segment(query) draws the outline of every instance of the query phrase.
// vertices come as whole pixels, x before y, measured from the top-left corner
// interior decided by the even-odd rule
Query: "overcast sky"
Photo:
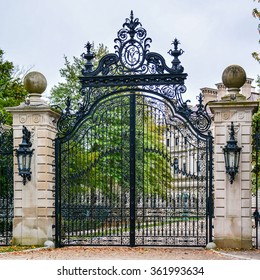
[[[224,69],[231,64],[239,64],[245,69],[248,77],[255,79],[260,72],[259,64],[252,58],[251,53],[259,50],[257,25],[259,21],[252,17],[252,9],[260,4],[251,0],[130,0],[126,1],[120,0],[7,0],[0,0],[0,48],[4,50],[5,58],[26,69],[32,67],[32,70],[41,72],[46,76],[48,83],[47,94],[52,86],[61,81],[59,70],[64,64],[64,54],[71,60],[73,56],[80,56],[84,51],[84,45],[89,41],[94,41],[96,45],[103,43],[109,48],[110,52],[114,52],[114,40],[117,36],[117,32],[122,26],[126,18],[130,16],[130,11],[134,10],[134,16],[138,18],[153,41],[150,50],[162,54],[170,65],[171,58],[167,53],[171,47],[171,42],[176,36],[181,42],[181,47],[185,52],[180,58],[188,77],[186,82],[187,90],[185,97],[193,101],[200,91],[200,87],[215,87],[215,83],[221,82],[221,76]]]

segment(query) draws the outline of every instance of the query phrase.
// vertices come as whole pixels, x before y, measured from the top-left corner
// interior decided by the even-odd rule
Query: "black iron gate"
[[[13,133],[12,129],[3,126],[3,118],[1,114],[0,119],[0,245],[10,245],[12,238],[12,230],[13,208]]]
[[[123,245],[138,246],[142,245],[179,246],[205,246],[212,238],[212,137],[208,130],[210,126],[210,119],[202,103],[202,96],[199,97],[199,103],[195,108],[191,108],[182,99],[182,95],[185,91],[184,81],[186,77],[178,57],[184,52],[178,48],[179,43],[176,38],[173,43],[174,49],[168,52],[174,57],[171,68],[167,67],[164,59],[161,55],[148,51],[151,39],[146,37],[146,32],[131,12],[130,18],[126,20],[116,39],[116,53],[105,55],[100,61],[96,70],[92,70],[92,60],[94,56],[91,50],[91,45],[87,43],[87,53],[83,55],[87,61],[81,78],[82,88],[82,101],[77,112],[70,110],[71,102],[68,98],[68,105],[58,122],[59,136],[56,140],[56,245]]]

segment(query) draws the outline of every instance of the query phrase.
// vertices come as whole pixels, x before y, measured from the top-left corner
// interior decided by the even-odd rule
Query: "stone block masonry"
[[[16,107],[7,108],[7,111],[11,112],[13,116],[14,144],[15,150],[21,142],[22,132],[22,127],[26,126],[31,133],[32,148],[34,151],[32,158],[31,169],[32,174],[30,180],[23,186],[22,179],[18,174],[17,165],[17,159],[14,160],[14,208],[13,231],[13,244],[30,245],[43,245],[45,241],[53,239],[53,226],[55,223],[55,199],[54,195],[55,187],[55,172],[54,168],[55,154],[54,140],[56,136],[56,122],[59,116],[57,112],[51,109],[41,98],[41,94],[44,89],[44,80],[38,72],[34,75],[30,73],[29,80],[25,77],[26,82],[29,93],[29,105],[23,104]],[[37,84],[37,79],[41,82]],[[36,92],[29,92],[32,90]]]

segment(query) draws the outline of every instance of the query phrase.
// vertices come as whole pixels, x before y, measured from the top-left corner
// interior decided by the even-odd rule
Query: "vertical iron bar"
[[[166,226],[165,230],[166,240],[165,245],[168,245],[168,206],[168,193],[170,186],[171,182],[168,183],[168,172],[169,174],[168,166],[168,162],[167,143],[168,136],[167,129],[167,124],[166,115],[164,115],[163,118],[163,140],[165,144],[164,146],[165,160],[165,172],[166,176],[165,181],[166,188],[165,189],[165,207],[165,220]],[[167,108],[166,106],[166,110],[169,110],[168,106]],[[163,113],[166,114],[166,112]],[[168,185],[169,183],[169,187]]]
[[[196,161],[197,165],[197,170],[196,187],[196,227],[197,245],[199,241],[199,223],[201,216],[200,212],[201,196],[204,195],[200,192],[199,188],[201,177],[201,170],[203,163],[200,162],[199,154],[198,142],[199,144],[198,138],[197,141],[196,146],[194,146],[195,152]]]
[[[136,125],[136,98],[135,94],[131,94],[130,97],[130,245],[131,247],[135,246],[135,195],[136,173],[136,165],[135,167],[136,161],[136,141],[135,143],[136,133],[135,129]]]
[[[106,209],[110,209],[111,212],[111,206],[109,200],[110,202],[109,195],[109,169],[110,167],[109,160],[107,160],[106,168],[105,173],[106,175],[104,180],[106,180],[105,185],[105,203]],[[105,133],[104,131],[105,136],[105,140],[106,152],[110,151],[109,150],[109,143],[108,122],[107,120],[108,116],[108,112],[106,111],[103,118],[105,126]],[[108,216],[106,219],[105,232],[105,236],[109,235],[108,234],[109,218]]]
[[[123,102],[122,102],[124,97],[121,97],[120,100],[120,107],[119,105],[120,111],[120,132],[119,130],[120,141],[119,146],[121,150],[120,157],[121,165],[121,169],[120,171],[121,175],[121,179],[120,183],[121,187],[120,196],[120,209],[121,207],[120,214],[121,217],[120,222],[120,228],[121,240],[120,242],[122,246],[123,244],[123,223],[125,219],[124,215],[125,211],[124,195],[124,183],[123,172],[123,168],[122,168],[124,164],[123,159],[123,151],[124,153],[123,141]]]
[[[147,103],[146,110],[146,149],[147,149],[145,154],[144,155],[145,162],[146,166],[145,178],[146,180],[145,184],[146,198],[146,209],[147,207],[146,213],[148,214],[146,218],[146,240],[148,239],[149,233],[149,228],[150,218],[148,213],[150,212],[151,205],[151,201],[150,196],[151,198],[151,193],[147,190],[149,190],[148,183],[149,180],[148,179],[150,175],[149,165],[148,158],[148,152],[151,147],[149,143],[149,107]]]
[[[212,169],[213,161],[213,138],[211,134],[211,132],[209,132],[208,135],[208,144],[209,160],[208,171],[207,171],[209,176],[208,178],[209,182],[208,199],[208,220],[209,234],[208,241],[211,242],[213,241],[212,225],[213,213],[213,167]]]
[[[141,100],[142,100],[142,114],[141,112],[142,119],[141,117],[142,123],[142,139],[141,143],[142,147],[142,201],[142,224],[142,245],[146,244],[145,243],[145,237],[144,239],[145,233],[145,223],[146,219],[145,212],[146,204],[145,185],[145,165],[144,167],[145,161],[145,101],[145,97],[143,96]]]
[[[89,241],[92,245],[93,235],[93,200],[92,196],[93,192],[93,186],[95,186],[94,182],[95,173],[95,161],[96,156],[95,154],[95,150],[93,150],[93,137],[94,131],[93,133],[94,127],[95,126],[92,126],[90,132],[91,153],[91,157],[90,160],[92,161],[93,158],[92,166],[93,164],[92,169],[91,171],[94,172],[93,176],[92,174],[91,177],[90,184],[89,197],[90,207],[89,224],[89,228],[90,236]],[[93,152],[94,156],[94,158],[92,155]]]
[[[60,144],[58,139],[55,139],[55,247],[59,247],[61,246],[60,242],[61,238],[60,239],[61,233],[61,216],[60,199],[61,201],[60,192],[60,177],[61,173],[60,166],[60,155],[61,157],[60,148]]]
[[[169,221],[169,237],[172,237],[172,228],[174,224],[172,218],[175,218],[176,214],[176,204],[175,187],[175,179],[174,181],[174,187],[169,195],[170,197],[170,201],[169,203],[171,210],[172,208],[173,214],[170,210]],[[172,126],[170,125],[170,121],[167,117],[167,121],[169,121],[169,124],[167,123],[169,131],[169,150],[167,151],[169,156],[170,166],[170,172],[173,172],[174,172],[173,176],[174,180],[175,178],[177,181],[176,174],[174,167],[174,161],[175,157],[174,150],[172,150]],[[173,167],[173,171],[172,171],[172,167]],[[170,208],[168,207],[167,207],[168,209]]]
[[[68,163],[66,172],[67,180],[68,178],[67,185],[67,190],[66,195],[67,195],[68,207],[66,215],[66,220],[68,223],[67,229],[68,228],[67,232],[64,233],[64,238],[67,234],[67,244],[71,243],[70,242],[71,236],[73,232],[71,229],[71,216],[72,216],[70,212],[71,212],[71,201],[72,199],[70,194],[71,184],[70,170],[71,162],[70,143],[71,142],[70,140],[67,142],[66,153],[68,156]],[[63,193],[61,189],[60,191],[62,196]]]
[[[256,174],[256,179],[255,177],[256,183],[256,208],[259,212],[258,202],[259,204],[258,197],[258,183],[259,177],[258,179],[259,167],[259,162],[258,164],[259,158],[259,126],[259,122],[257,119],[256,123],[255,136],[255,142],[256,160],[256,168],[255,166]],[[256,248],[257,250],[259,245],[258,240],[258,230],[259,230],[256,226]],[[259,224],[258,222],[258,226],[259,228]]]

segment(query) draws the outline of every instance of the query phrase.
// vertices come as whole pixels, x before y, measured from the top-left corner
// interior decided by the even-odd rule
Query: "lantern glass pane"
[[[27,163],[27,158],[26,154],[23,154],[22,157],[22,168],[25,172]]]
[[[235,165],[236,155],[235,157],[235,152],[233,151],[229,151],[229,167],[233,169],[234,169]]]
[[[18,167],[19,171],[24,171],[25,162],[25,158],[23,157],[26,156],[22,153],[21,152],[18,156]]]
[[[229,163],[228,154],[228,150],[226,149],[224,149],[224,156],[225,164],[226,168],[229,168]]]
[[[30,170],[31,162],[31,154],[32,153],[26,155],[27,158],[26,161],[26,170],[29,171]]]
[[[17,154],[17,159],[18,169],[20,172],[21,168],[21,155]]]
[[[237,165],[235,165],[238,170],[240,158],[240,152],[239,148],[236,152],[236,160],[235,164]]]

